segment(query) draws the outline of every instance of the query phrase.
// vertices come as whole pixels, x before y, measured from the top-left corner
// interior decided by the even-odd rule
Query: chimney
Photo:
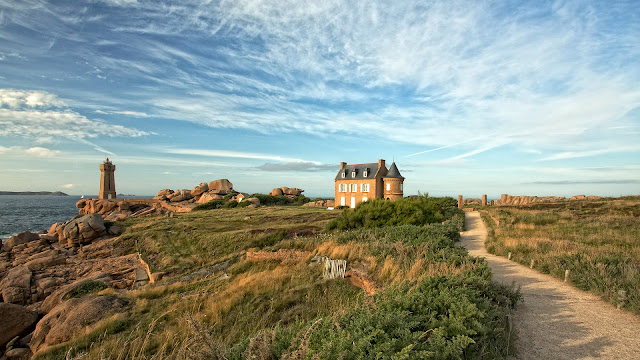
[[[381,168],[385,168],[386,170],[385,164],[385,160],[383,159],[379,159],[378,163],[378,167]]]
[[[340,165],[340,170],[341,170],[348,164],[345,162],[341,162]]]

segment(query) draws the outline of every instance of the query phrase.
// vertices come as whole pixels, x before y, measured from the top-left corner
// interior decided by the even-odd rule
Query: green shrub
[[[250,197],[255,197],[259,199],[261,205],[268,206],[275,206],[298,205],[302,205],[311,201],[312,200],[303,195],[300,195],[293,198],[289,198],[283,195],[276,196],[270,195],[260,194],[256,193],[249,196]]]
[[[455,215],[461,211],[456,208],[457,202],[451,197],[434,198],[423,196],[416,198],[406,198],[395,201],[390,201],[378,199],[360,203],[353,211],[344,211],[340,216],[329,223],[328,230],[339,229],[352,229],[362,227],[375,227],[399,225],[422,225],[439,222],[451,219]]]
[[[252,204],[251,202],[247,200],[244,200],[242,201],[238,203],[237,203],[236,207],[243,208],[241,207],[246,207]]]
[[[204,204],[197,205],[197,206],[192,209],[195,211],[201,210],[205,210],[218,209],[224,207],[226,201],[222,200],[213,200]]]
[[[390,288],[374,297],[372,301],[367,301],[333,317],[317,318],[303,326],[277,327],[272,331],[268,345],[274,358],[363,359],[371,358],[388,359],[426,359],[501,358],[507,355],[506,341],[511,336],[506,316],[507,308],[515,304],[520,298],[519,292],[507,287],[492,283],[484,273],[466,275],[426,277],[416,284],[404,283]],[[252,341],[245,341],[229,358],[252,355],[248,345]]]

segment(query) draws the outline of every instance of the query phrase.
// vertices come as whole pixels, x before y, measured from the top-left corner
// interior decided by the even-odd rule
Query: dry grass
[[[490,234],[486,249],[493,254],[505,256],[511,251],[513,260],[528,265],[535,259],[535,268],[564,280],[565,270],[570,270],[570,281],[579,288],[599,294],[604,299],[640,315],[640,250],[640,198],[626,198],[624,199],[608,199],[593,201],[572,201],[553,204],[544,204],[516,207],[488,207],[483,210],[483,218],[488,225]],[[625,298],[620,295],[621,290],[627,293]]]

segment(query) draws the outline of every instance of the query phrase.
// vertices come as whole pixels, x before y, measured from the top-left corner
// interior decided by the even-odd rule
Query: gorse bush
[[[451,219],[461,212],[456,206],[456,200],[450,197],[444,197],[438,198],[421,196],[416,199],[412,198],[406,198],[395,201],[391,201],[378,199],[360,203],[354,210],[349,210],[343,211],[342,215],[328,224],[328,230],[338,229],[343,230],[364,227],[368,228],[385,226],[406,225],[422,225],[440,222]]]
[[[276,196],[256,193],[249,196],[250,197],[255,197],[259,199],[261,205],[272,206],[300,205],[310,202],[310,199],[303,195],[300,195],[293,198],[290,198],[283,195]]]

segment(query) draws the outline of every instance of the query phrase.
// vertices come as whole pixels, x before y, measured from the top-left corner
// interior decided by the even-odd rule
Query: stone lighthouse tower
[[[394,201],[403,198],[403,183],[405,178],[401,176],[401,175],[394,161],[388,171],[386,175],[383,176],[384,192],[384,199]]]
[[[101,175],[100,186],[99,199],[116,199],[115,181],[114,174],[116,167],[108,158],[100,165]]]

